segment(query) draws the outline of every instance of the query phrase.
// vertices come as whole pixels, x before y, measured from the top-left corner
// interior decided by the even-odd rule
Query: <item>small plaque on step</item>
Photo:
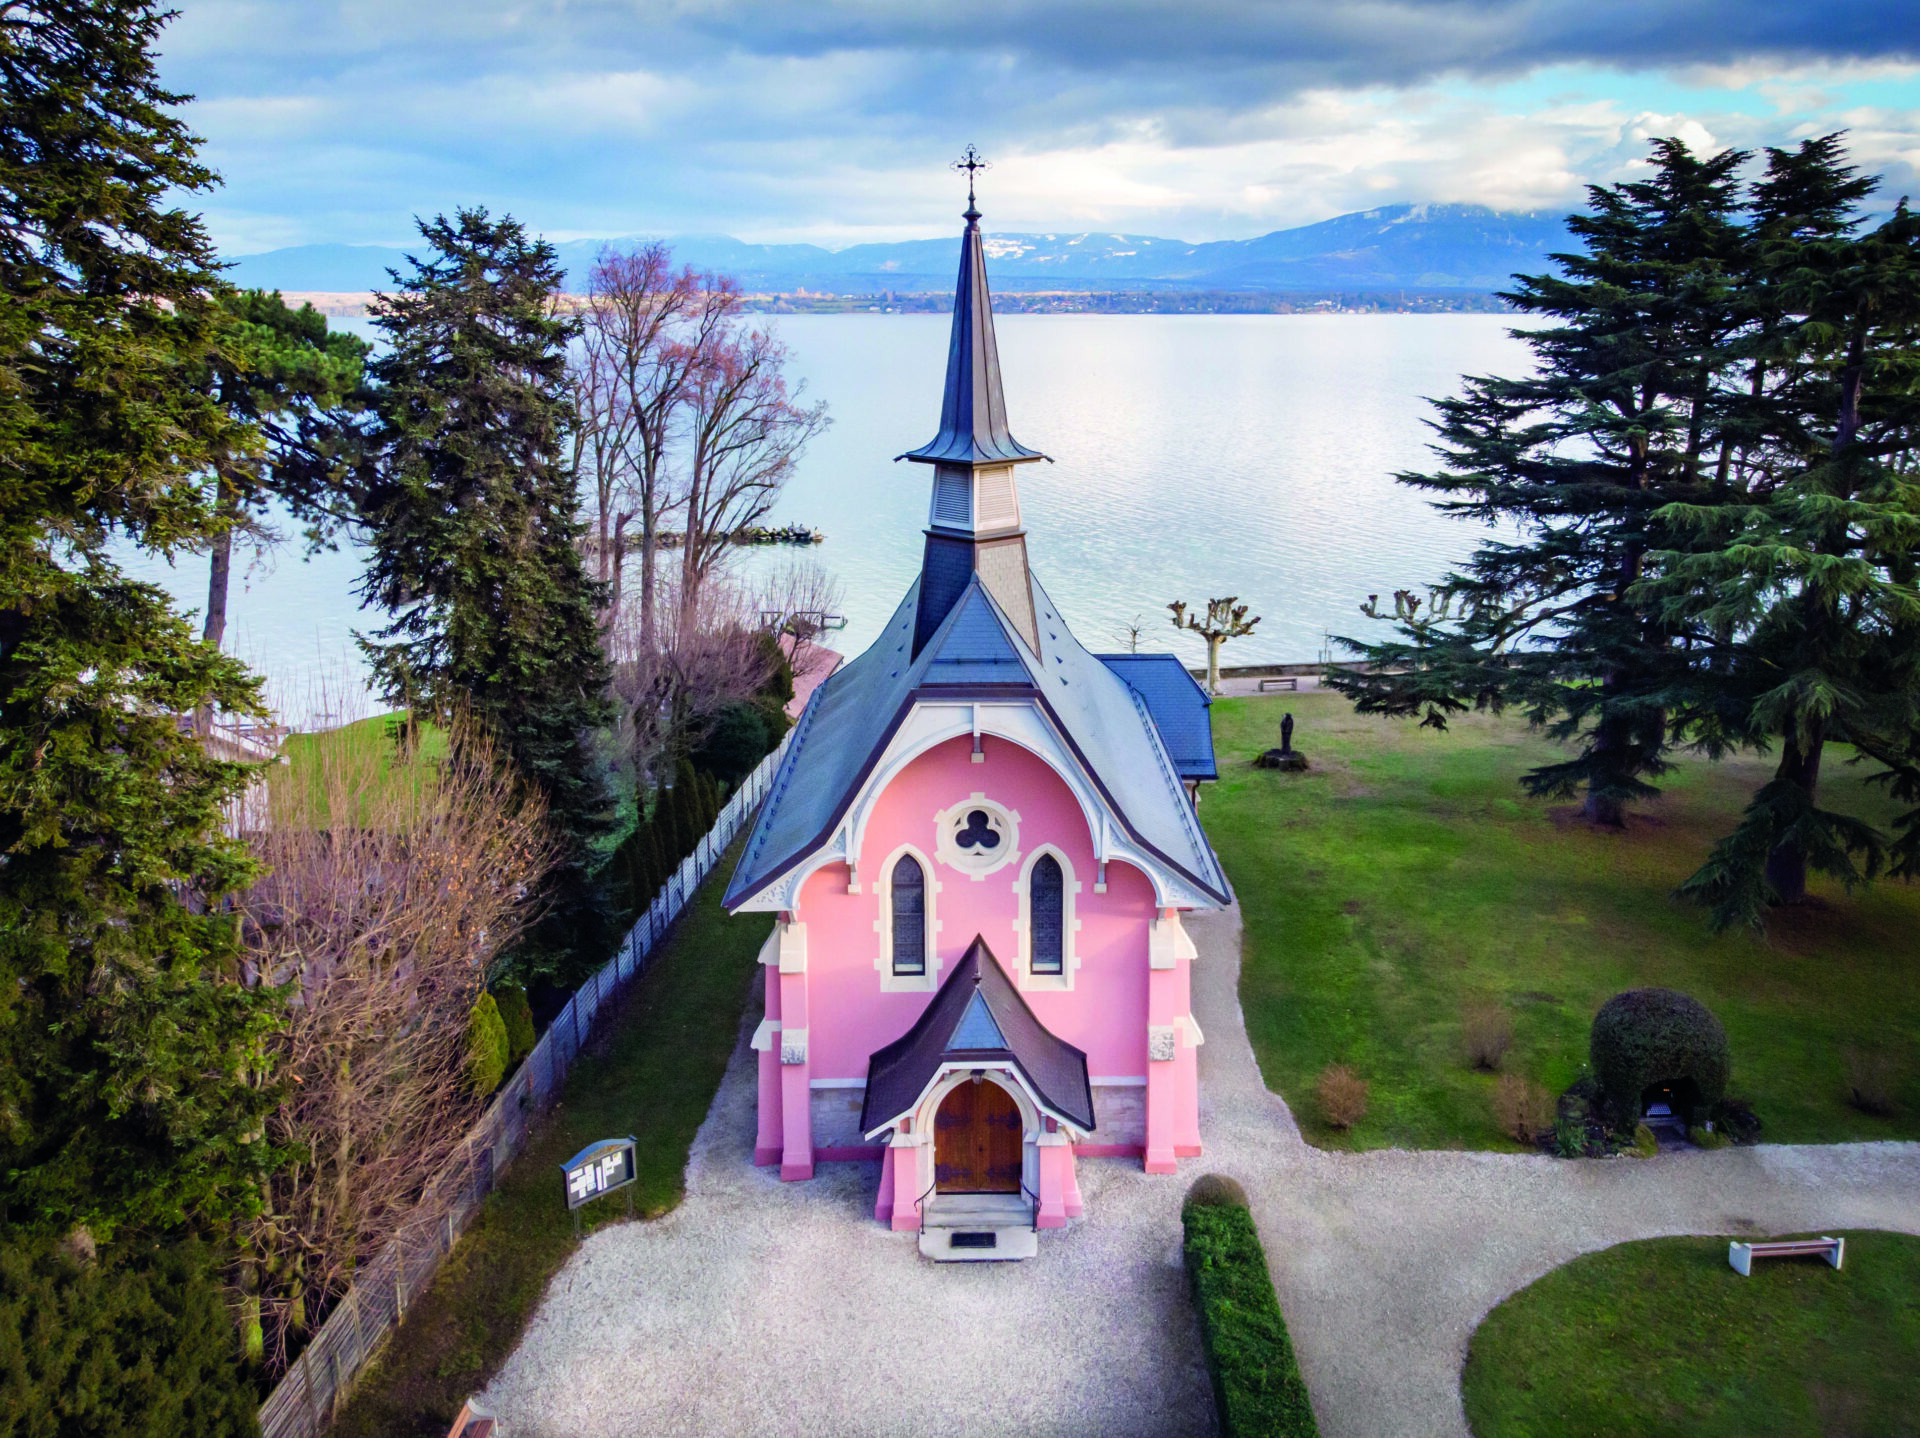
[[[997,1247],[997,1233],[993,1231],[975,1232],[956,1231],[950,1235],[950,1248],[991,1249]]]

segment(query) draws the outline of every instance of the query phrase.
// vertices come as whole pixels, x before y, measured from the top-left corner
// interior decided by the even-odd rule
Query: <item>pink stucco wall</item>
[[[943,978],[978,933],[1011,975],[1016,970],[1018,882],[1026,857],[1042,842],[1061,850],[1080,889],[1073,896],[1078,966],[1070,992],[1027,989],[1023,995],[1043,1025],[1087,1053],[1092,1076],[1145,1076],[1148,1011],[1147,933],[1155,911],[1151,882],[1131,865],[1109,864],[1107,893],[1096,893],[1093,844],[1083,813],[1067,786],[1042,759],[1007,740],[983,738],[984,763],[972,763],[970,739],[954,739],[915,759],[888,785],[869,820],[858,857],[862,890],[849,894],[847,865],[831,864],[806,880],[795,917],[807,926],[807,995],[810,1075],[815,1079],[864,1079],[869,1054],[903,1034],[928,1002],[929,992],[882,993],[879,918],[881,862],[905,843],[913,846],[937,886],[929,895],[937,927],[934,942]],[[935,815],[977,792],[1018,813],[1018,859],[979,879],[937,861]]]

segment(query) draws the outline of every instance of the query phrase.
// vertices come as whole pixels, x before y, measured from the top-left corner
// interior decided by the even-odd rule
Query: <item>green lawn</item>
[[[1725,1238],[1670,1238],[1631,1243],[1581,1257],[1506,1300],[1490,1313],[1472,1339],[1463,1375],[1463,1402],[1477,1438],[1610,1438],[1627,1433],[1652,1438],[1761,1438],[1765,1435],[1842,1435],[1873,1438],[1920,1434],[1920,1238],[1884,1232],[1846,1233],[1845,1268],[1836,1272],[1820,1259],[1760,1260],[1748,1279],[1730,1269]]]
[[[1753,1104],[1771,1141],[1920,1138],[1920,1069],[1912,1060],[1912,1035],[1920,1030],[1920,886],[1886,882],[1854,897],[1820,883],[1818,906],[1779,913],[1767,937],[1708,934],[1703,912],[1670,897],[1769,771],[1765,760],[1684,761],[1625,833],[1600,832],[1572,818],[1573,805],[1527,799],[1515,782],[1521,771],[1560,751],[1517,720],[1470,716],[1442,734],[1404,722],[1358,717],[1340,696],[1314,693],[1223,701],[1213,711],[1222,780],[1205,793],[1200,814],[1237,890],[1246,924],[1241,993],[1249,1034],[1269,1085],[1288,1099],[1309,1140],[1324,1146],[1514,1148],[1491,1118],[1492,1075],[1470,1070],[1461,1053],[1462,1012],[1473,1003],[1500,1002],[1510,1010],[1516,1039],[1506,1067],[1559,1093],[1581,1073],[1592,1015],[1611,994],[1651,984],[1689,991],[1717,1013],[1732,1040],[1733,1094]],[[1370,1112],[1349,1134],[1332,1131],[1320,1120],[1311,1090],[1318,1073],[1334,1062],[1348,1063],[1370,1083]],[[1887,1055],[1895,1068],[1895,1114],[1871,1118],[1846,1103],[1846,1050]],[[1886,817],[1885,800],[1829,754],[1824,802]],[[1312,770],[1300,775],[1252,769],[1252,756],[1278,744],[1282,715],[1290,709]]]
[[[638,1140],[637,1212],[651,1218],[672,1209],[683,1196],[684,1167],[695,1132],[707,1113],[734,1044],[771,917],[728,918],[718,902],[737,849],[727,855],[611,1022],[612,1030],[570,1073],[563,1098],[504,1175],[500,1185],[373,1367],[363,1375],[335,1430],[341,1436],[442,1438],[464,1399],[485,1384],[516,1345],[549,1280],[574,1251],[573,1228],[561,1189],[557,1165],[596,1138],[632,1133]],[[585,1227],[625,1221],[624,1199],[615,1194],[582,1210]]]

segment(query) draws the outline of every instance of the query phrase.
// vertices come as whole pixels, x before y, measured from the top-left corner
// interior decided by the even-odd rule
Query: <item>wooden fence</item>
[[[425,1288],[536,1121],[559,1094],[571,1065],[590,1037],[601,1009],[646,966],[649,956],[759,804],[786,749],[786,741],[747,777],[609,962],[578,989],[466,1137],[460,1150],[429,1183],[411,1221],[363,1270],[259,1410],[263,1438],[318,1438],[355,1378],[388,1332],[400,1322],[410,1301]],[[555,1203],[563,1202],[556,1180]]]

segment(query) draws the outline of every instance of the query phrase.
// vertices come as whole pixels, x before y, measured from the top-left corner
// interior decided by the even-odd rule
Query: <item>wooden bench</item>
[[[1284,690],[1298,692],[1298,681],[1295,676],[1262,678],[1258,682],[1258,692],[1268,692],[1272,690]]]
[[[1736,1241],[1729,1244],[1729,1264],[1743,1276],[1750,1276],[1752,1261],[1755,1257],[1819,1255],[1824,1257],[1834,1269],[1841,1269],[1844,1255],[1844,1238],[1822,1237],[1816,1239],[1746,1243]]]

